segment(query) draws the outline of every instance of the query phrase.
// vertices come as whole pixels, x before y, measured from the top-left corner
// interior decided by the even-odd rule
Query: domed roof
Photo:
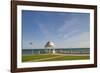
[[[46,47],[54,47],[55,46],[53,42],[49,41],[48,41],[45,46]]]

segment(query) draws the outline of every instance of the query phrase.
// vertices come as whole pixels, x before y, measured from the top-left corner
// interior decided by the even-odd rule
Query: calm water
[[[89,54],[90,52],[90,48],[55,48],[55,52],[61,54]],[[22,53],[23,55],[27,55],[28,53],[28,55],[33,54],[45,54],[52,53],[52,49],[22,49]]]

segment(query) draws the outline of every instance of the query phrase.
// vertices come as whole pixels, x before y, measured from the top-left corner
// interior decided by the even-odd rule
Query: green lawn
[[[45,55],[29,55],[27,56],[23,55],[22,58],[22,62],[30,62],[28,61],[34,62],[47,61],[57,61],[70,60],[82,60],[89,59],[89,56],[72,56],[62,55],[58,55],[49,54]]]
[[[61,56],[63,57],[53,59],[45,60],[43,61],[56,61],[69,60],[82,60],[89,59],[89,56]]]
[[[46,58],[58,56],[59,55],[53,55],[49,54],[47,55],[34,55],[22,56],[22,60],[23,62],[26,61],[32,61],[37,59],[41,59]]]

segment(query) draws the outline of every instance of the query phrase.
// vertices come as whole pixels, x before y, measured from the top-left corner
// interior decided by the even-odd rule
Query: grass
[[[89,59],[89,56],[71,56],[63,55],[59,55],[49,54],[43,55],[39,54],[41,55],[23,55],[22,58],[22,62],[30,62],[28,61],[34,62],[47,61],[57,61],[70,60],[82,60]]]
[[[63,57],[53,59],[45,60],[43,61],[56,61],[69,60],[82,60],[89,59],[89,56],[61,56]]]
[[[22,62],[27,61],[32,61],[33,60],[46,58],[58,56],[59,55],[53,55],[47,54],[49,55],[27,55],[29,56],[25,55],[25,57],[23,54],[22,58]]]

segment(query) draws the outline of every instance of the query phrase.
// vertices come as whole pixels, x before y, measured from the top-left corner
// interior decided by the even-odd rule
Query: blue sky
[[[59,12],[37,11],[23,10],[22,13],[22,45],[23,49],[36,48],[34,49],[39,48],[44,48],[44,44],[45,46],[46,42],[51,41],[55,43],[55,48],[82,48],[80,47],[85,48],[89,47],[90,41],[89,43],[90,39],[90,14],[88,13],[78,13],[72,12],[74,13],[70,12]],[[32,44],[28,44],[31,42],[32,42]]]

